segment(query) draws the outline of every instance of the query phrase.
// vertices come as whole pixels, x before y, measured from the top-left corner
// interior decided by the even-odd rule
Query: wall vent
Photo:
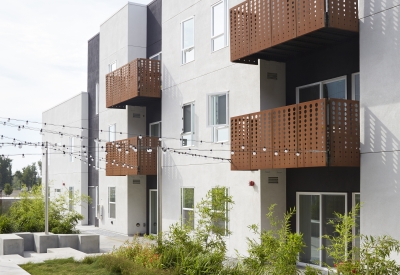
[[[276,80],[278,79],[277,73],[272,73],[268,72],[267,75],[267,79],[271,79]]]
[[[132,183],[135,184],[140,184],[140,180],[137,179],[133,179]]]
[[[133,118],[139,118],[142,116],[138,113],[133,113]]]
[[[278,177],[268,177],[268,184],[278,184],[279,182]]]

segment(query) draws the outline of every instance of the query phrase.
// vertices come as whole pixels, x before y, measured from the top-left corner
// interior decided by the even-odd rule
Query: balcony
[[[358,34],[359,23],[358,18],[358,1],[349,0],[247,0],[230,9],[230,39],[231,61],[239,63],[257,64],[259,59],[279,61],[285,61],[296,56],[322,48],[330,44],[336,43]]]
[[[325,167],[360,167],[360,138],[359,101],[336,99],[331,99],[321,99],[259,112],[231,118],[231,170],[250,170],[284,168]]]
[[[134,105],[139,106],[146,103],[146,102],[161,98],[161,66],[159,60],[152,60],[139,58],[125,65],[106,75],[106,108],[112,108],[125,109],[125,105]]]
[[[127,139],[107,143],[106,146],[107,153],[106,158],[107,163],[106,166],[106,176],[146,175],[157,175],[157,152],[156,148],[159,144],[159,137],[132,137]]]

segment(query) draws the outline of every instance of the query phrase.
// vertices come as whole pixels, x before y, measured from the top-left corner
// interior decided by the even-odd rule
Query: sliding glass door
[[[299,256],[299,262],[308,263],[318,265],[322,265],[322,263],[326,263],[329,265],[333,265],[333,260],[328,256],[324,250],[320,250],[320,247],[329,245],[328,240],[322,238],[323,235],[334,235],[334,229],[332,225],[328,224],[329,221],[335,218],[334,212],[343,214],[347,212],[346,201],[346,193],[297,193],[297,232],[303,233],[303,239],[306,246],[303,251]]]

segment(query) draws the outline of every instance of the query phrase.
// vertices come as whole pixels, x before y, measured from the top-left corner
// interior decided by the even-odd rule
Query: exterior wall
[[[261,90],[270,88],[261,80],[268,70],[263,69],[262,64],[257,66],[231,63],[229,46],[215,52],[211,53],[211,6],[218,1],[176,1],[163,2],[163,21],[162,25],[163,35],[163,80],[162,117],[163,147],[184,150],[188,147],[181,147],[179,138],[182,131],[182,105],[191,102],[195,102],[194,133],[195,146],[190,147],[193,153],[197,153],[214,157],[230,158],[229,143],[220,144],[212,143],[212,128],[207,127],[207,94],[229,91],[229,117],[259,111],[262,106],[282,106],[285,102],[284,82],[279,84],[283,89],[277,98],[270,96],[270,102],[261,104]],[[231,171],[229,162],[225,161],[180,155],[172,152],[163,153],[162,167],[162,229],[167,231],[171,224],[179,222],[181,218],[181,196],[180,191],[182,187],[195,187],[194,199],[196,204],[206,195],[207,191],[218,185],[228,187],[235,203],[229,215],[231,220],[229,226],[233,234],[227,239],[228,252],[231,256],[235,255],[235,248],[242,254],[247,250],[246,237],[253,237],[247,226],[251,224],[261,224],[261,218],[260,202],[261,197],[260,171]],[[181,22],[193,16],[195,17],[195,61],[181,65]],[[264,67],[281,69],[280,65],[271,64]],[[235,5],[242,1],[229,1],[229,8]],[[249,187],[249,181],[255,181],[255,187]]]
[[[54,191],[58,188],[68,196],[69,187],[73,187],[74,191],[78,191],[84,195],[88,195],[88,165],[78,159],[84,145],[87,149],[88,143],[88,131],[80,128],[88,129],[88,93],[82,92],[76,96],[42,113],[42,122],[47,124],[44,129],[59,132],[67,133],[75,136],[74,141],[74,154],[77,158],[70,161],[69,151],[65,149],[66,153],[64,156],[60,151],[53,150],[54,146],[49,146],[50,147],[49,156],[50,160],[48,166],[49,176],[48,180],[50,189],[50,194],[53,197],[59,194]],[[43,142],[47,141],[53,145],[57,143],[58,146],[55,148],[61,149],[63,145],[70,147],[68,135],[61,137],[56,134],[45,133],[42,137]],[[83,203],[82,206],[75,206],[75,209],[85,217],[81,222],[81,224],[88,224],[88,205]],[[45,182],[46,172],[46,161],[45,156],[42,157],[43,169],[43,182]],[[64,125],[67,127],[57,126],[53,126],[50,124],[60,125]],[[85,137],[82,139],[76,137],[77,135]]]
[[[388,234],[395,238],[400,240],[400,221],[397,217],[400,204],[399,184],[400,180],[398,163],[400,142],[400,127],[397,119],[400,115],[400,83],[398,79],[398,66],[400,59],[399,40],[400,36],[398,26],[400,10],[400,1],[376,1],[366,0],[359,3],[363,8],[360,12],[360,70],[361,106],[361,200],[363,204],[361,211],[361,234],[376,235]]]
[[[116,60],[118,68],[137,58],[142,58],[146,57],[146,34],[147,6],[134,3],[129,3],[121,9],[100,26],[100,85],[100,113],[99,117],[100,129],[104,130],[100,135],[101,140],[105,142],[109,140],[108,131],[109,125],[116,123],[116,140],[124,139],[136,133],[145,133],[146,128],[143,129],[143,123],[136,127],[130,117],[131,112],[135,107],[128,107],[125,109],[107,109],[105,101],[106,97],[105,80],[105,76],[109,71],[109,65]],[[100,171],[99,176],[99,202],[103,209],[103,216],[98,225],[102,228],[126,234],[132,234],[137,231],[129,232],[133,229],[130,225],[132,218],[137,216],[138,212],[145,210],[130,203],[128,196],[131,184],[126,176],[122,177],[105,177],[105,171]],[[108,187],[116,187],[116,204],[117,214],[116,219],[110,219],[108,215]],[[105,159],[105,153],[101,152],[100,157]],[[145,223],[145,217],[140,219],[140,223]],[[142,191],[141,196],[145,196],[145,191]],[[133,134],[128,136],[127,132]],[[144,108],[144,115],[146,111]]]
[[[98,99],[96,97],[96,86],[99,82],[99,53],[100,33],[91,38],[88,42],[88,87],[87,91],[89,96],[89,142],[88,140],[89,147],[88,151],[90,155],[94,156],[99,153],[96,148],[96,144],[94,140],[99,138],[99,116],[96,112],[96,104]],[[96,195],[90,194],[92,199],[92,203],[89,207],[89,224],[98,225],[98,220],[96,217],[96,205],[98,204]],[[94,169],[90,169],[88,175],[88,180],[89,186],[99,186],[99,174],[98,170]]]
[[[161,50],[161,42],[162,30],[161,26],[162,16],[162,0],[155,0],[148,5],[147,14],[147,58],[148,58],[160,52]]]

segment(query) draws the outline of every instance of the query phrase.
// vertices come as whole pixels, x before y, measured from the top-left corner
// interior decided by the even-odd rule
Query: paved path
[[[0,256],[0,275],[27,275],[28,273],[18,266],[23,263],[34,262],[36,263],[51,259],[73,257],[77,260],[80,260],[89,255],[97,255],[109,252],[119,247],[128,240],[130,241],[134,238],[105,230],[92,226],[77,226],[81,233],[100,234],[100,253],[94,254],[87,254],[68,248],[51,249],[51,253],[38,253],[31,251],[24,251],[24,257],[17,255],[10,255]]]

